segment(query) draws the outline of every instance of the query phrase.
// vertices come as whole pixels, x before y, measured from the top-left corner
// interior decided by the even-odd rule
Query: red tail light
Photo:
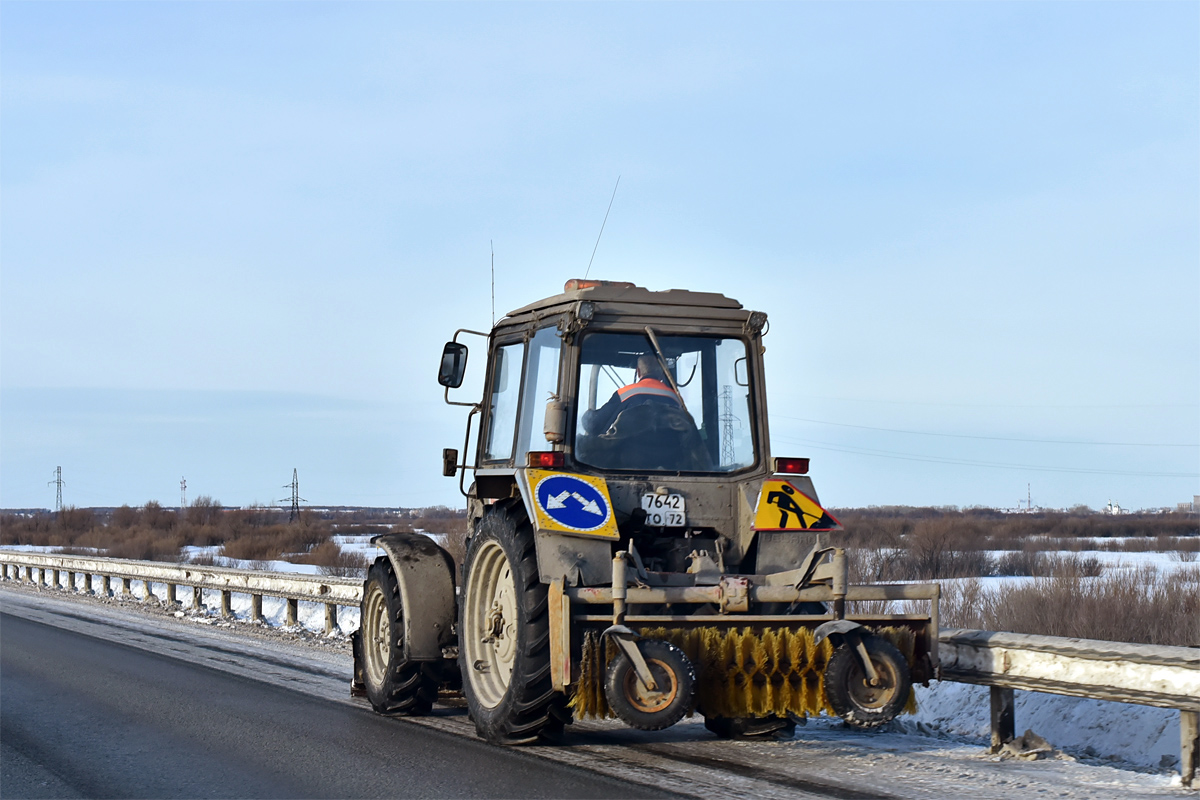
[[[780,457],[775,459],[775,472],[783,474],[807,474],[809,470],[809,458],[784,458]]]
[[[544,451],[531,451],[527,453],[527,466],[532,468],[551,469],[564,467],[564,454],[559,451],[548,452]]]

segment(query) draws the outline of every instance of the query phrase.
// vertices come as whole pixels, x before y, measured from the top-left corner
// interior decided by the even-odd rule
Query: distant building
[[[1103,513],[1111,515],[1120,515],[1126,513],[1126,510],[1121,508],[1118,503],[1109,500],[1108,504],[1102,509]]]

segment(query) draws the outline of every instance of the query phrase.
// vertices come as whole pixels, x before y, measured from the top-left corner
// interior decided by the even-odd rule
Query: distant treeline
[[[287,559],[304,563],[323,563],[311,560],[313,554],[333,561],[338,549],[330,537],[334,534],[372,534],[416,530],[453,535],[465,531],[465,512],[441,506],[419,509],[402,509],[400,514],[389,514],[379,508],[337,513],[322,513],[303,508],[293,521],[287,510],[263,506],[229,509],[210,497],[200,496],[182,513],[152,500],[137,508],[126,505],[102,513],[90,508],[65,507],[60,513],[0,514],[0,545],[28,545],[58,547],[69,553],[95,553],[111,557],[145,560],[180,561],[183,547],[220,547],[219,556],[252,561]]]

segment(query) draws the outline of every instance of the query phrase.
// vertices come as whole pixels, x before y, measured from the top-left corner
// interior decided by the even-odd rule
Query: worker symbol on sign
[[[838,523],[820,506],[788,483],[782,481],[775,490],[766,493],[766,504],[775,506],[780,514],[778,529],[822,529],[840,527]]]
[[[778,490],[768,493],[766,500],[768,504],[775,505],[779,510],[781,515],[778,528],[788,528],[789,516],[794,514],[802,526],[804,520],[803,511],[796,502],[793,496],[796,490],[785,482]]]

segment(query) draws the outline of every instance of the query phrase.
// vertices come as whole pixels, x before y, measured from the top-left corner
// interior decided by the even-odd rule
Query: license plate
[[[686,513],[684,496],[679,494],[643,494],[641,501],[641,507],[646,513],[645,524],[655,527],[681,527],[686,525]]]

